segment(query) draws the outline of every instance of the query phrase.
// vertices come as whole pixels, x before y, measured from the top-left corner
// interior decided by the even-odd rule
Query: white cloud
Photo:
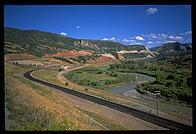
[[[183,37],[170,35],[168,38],[170,39],[179,40],[183,40]]]
[[[155,14],[158,10],[156,9],[158,8],[151,8],[147,9],[146,13],[147,11],[147,15]]]
[[[166,41],[163,43],[172,43],[177,42],[173,40],[171,41]]]
[[[148,41],[147,44],[149,45],[154,44],[152,41]]]
[[[80,29],[80,26],[76,26],[76,29]]]
[[[144,40],[144,38],[140,36],[136,36],[136,39],[139,40]]]
[[[192,31],[188,31],[183,34],[192,34]]]
[[[142,43],[138,42],[135,41],[137,40],[129,40],[130,44],[129,45],[139,44],[142,45]]]
[[[139,42],[136,42],[131,44],[132,45],[136,44],[139,45],[143,45],[143,44]]]
[[[107,38],[103,38],[102,40],[109,40]]]
[[[176,38],[172,35],[171,34],[168,38],[172,39]]]
[[[174,38],[177,40],[183,40],[183,37],[177,36]]]
[[[111,40],[115,40],[117,38],[113,37],[111,38],[109,39]]]
[[[68,35],[64,32],[59,33],[63,36],[67,36]]]
[[[156,39],[154,38],[158,38],[156,34],[152,33],[148,34],[145,34],[144,37]]]
[[[160,36],[164,38],[167,38],[169,36],[166,34],[162,33]]]
[[[130,40],[126,39],[121,40],[124,42],[130,42]]]
[[[115,43],[116,39],[115,37],[110,37],[112,38],[104,38],[101,40],[107,40],[114,41]]]

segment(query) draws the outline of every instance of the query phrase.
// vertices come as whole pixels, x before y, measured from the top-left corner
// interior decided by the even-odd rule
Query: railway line
[[[172,130],[193,130],[193,127],[180,123],[170,120],[151,114],[132,108],[119,104],[94,96],[90,95],[77,91],[76,91],[63,87],[35,78],[32,76],[31,75],[32,72],[44,68],[38,68],[40,69],[36,69],[25,72],[23,75],[25,78],[32,81],[49,87],[57,89],[69,94],[82,98],[104,106],[126,113],[141,119],[155,124],[169,129]]]

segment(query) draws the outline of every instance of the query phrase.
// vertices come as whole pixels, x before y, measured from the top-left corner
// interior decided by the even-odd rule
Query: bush
[[[59,72],[63,70],[62,68],[59,68],[58,72],[59,70]]]
[[[172,82],[166,82],[165,86],[167,87],[171,87],[173,85]]]
[[[112,71],[112,72],[108,74],[112,77],[117,77],[119,75],[117,73]]]
[[[85,91],[88,92],[88,88],[85,88]]]
[[[65,83],[66,86],[70,85],[68,84],[70,83]]]
[[[102,70],[100,70],[95,73],[97,74],[102,74],[103,73]]]

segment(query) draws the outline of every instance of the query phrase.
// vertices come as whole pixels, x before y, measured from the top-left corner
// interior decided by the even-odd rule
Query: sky
[[[78,39],[106,40],[110,40],[115,42],[119,42],[125,45],[142,44],[150,48],[158,46],[168,42],[173,42],[177,41],[181,43],[192,43],[191,5],[4,5],[4,26],[9,27],[16,28],[24,30],[37,30],[49,32]]]

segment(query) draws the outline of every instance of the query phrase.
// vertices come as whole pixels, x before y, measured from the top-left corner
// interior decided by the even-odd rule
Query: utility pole
[[[155,95],[157,100],[157,117],[158,115],[158,106],[159,108],[158,103],[158,95],[160,95],[160,91],[155,91]]]

